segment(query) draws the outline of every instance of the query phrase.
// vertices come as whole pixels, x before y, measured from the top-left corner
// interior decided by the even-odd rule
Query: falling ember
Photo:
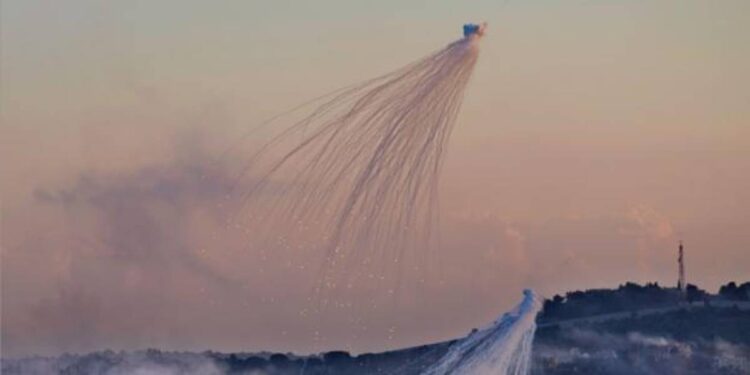
[[[337,92],[301,120],[282,130],[251,157],[241,176],[252,176],[254,183],[244,194],[246,208],[262,218],[262,224],[275,229],[307,228],[317,234],[325,250],[324,287],[335,288],[337,283],[330,279],[333,273],[348,273],[352,267],[362,266],[377,274],[387,267],[401,267],[405,256],[417,260],[425,254],[415,254],[420,249],[429,248],[437,216],[436,203],[438,181],[448,141],[463,99],[464,92],[478,57],[478,41],[485,32],[485,25],[468,24],[463,27],[464,37],[424,58],[395,71]],[[362,276],[349,274],[349,280]]]

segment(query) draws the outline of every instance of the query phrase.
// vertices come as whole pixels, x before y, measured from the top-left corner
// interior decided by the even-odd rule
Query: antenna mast
[[[679,271],[678,282],[677,287],[684,296],[686,294],[687,286],[685,276],[684,257],[684,253],[682,241],[680,241],[679,246],[679,256],[678,254]]]

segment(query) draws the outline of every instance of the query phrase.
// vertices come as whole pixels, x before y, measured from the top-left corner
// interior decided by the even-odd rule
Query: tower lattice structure
[[[678,255],[679,273],[677,286],[680,291],[684,294],[686,293],[687,287],[685,275],[684,254],[684,250],[682,242],[680,240],[678,251]]]

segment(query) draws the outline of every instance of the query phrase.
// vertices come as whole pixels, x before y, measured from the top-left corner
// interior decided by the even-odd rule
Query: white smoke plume
[[[490,326],[484,329],[474,332],[453,344],[445,356],[424,372],[425,375],[464,374],[468,375],[477,374],[491,374],[524,375],[529,374],[533,340],[536,328],[535,318],[541,307],[541,303],[538,297],[530,290],[526,290],[522,301],[514,310],[505,314]]]

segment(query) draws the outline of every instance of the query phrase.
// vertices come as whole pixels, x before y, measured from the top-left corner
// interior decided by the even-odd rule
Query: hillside
[[[617,288],[570,292],[547,300],[539,317],[534,346],[532,375],[592,374],[750,374],[750,282],[739,285],[732,283],[722,286],[718,294],[711,294],[691,285],[685,299],[675,288],[663,288],[656,284],[640,285],[629,282]],[[353,356],[346,352],[336,351],[309,356],[299,356],[289,353],[189,353],[152,350],[132,352],[103,351],[84,355],[65,355],[55,358],[31,358],[2,361],[2,374],[81,374],[149,372],[216,374],[302,374],[417,374],[442,356],[454,341],[449,341],[394,351]]]

